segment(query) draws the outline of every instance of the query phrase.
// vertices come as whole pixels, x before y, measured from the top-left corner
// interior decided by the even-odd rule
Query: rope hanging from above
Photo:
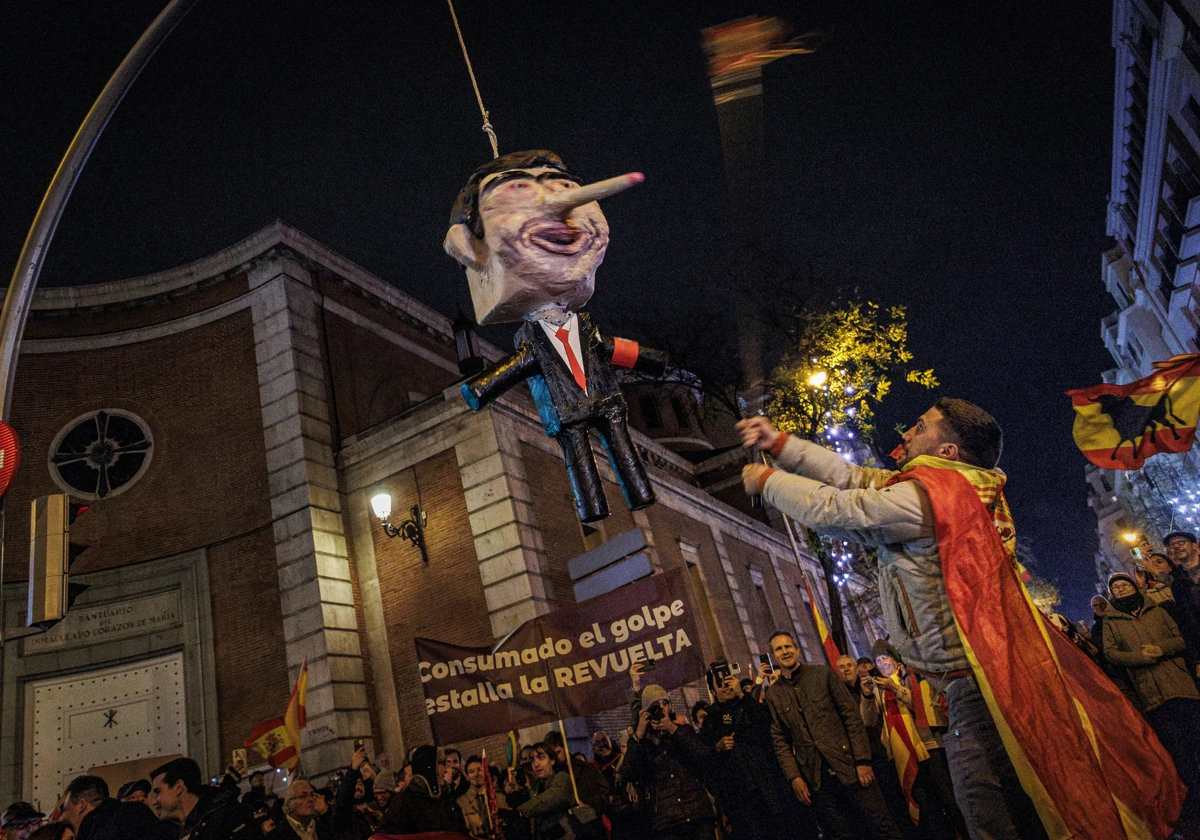
[[[483,118],[482,130],[487,134],[491,147],[494,159],[499,157],[497,136],[490,122],[488,111],[485,109],[476,79],[455,11],[452,0],[447,0],[450,12],[461,48],[480,111]]]

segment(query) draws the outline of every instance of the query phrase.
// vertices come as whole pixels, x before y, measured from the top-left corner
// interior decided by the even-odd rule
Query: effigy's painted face
[[[477,323],[484,324],[521,320],[548,308],[574,312],[584,306],[593,294],[595,274],[604,257],[609,239],[609,227],[598,203],[593,200],[567,209],[551,207],[547,202],[581,186],[563,172],[547,167],[513,169],[491,174],[480,183],[478,211],[484,234],[480,240],[465,223],[452,226],[446,237],[444,249],[466,269]]]

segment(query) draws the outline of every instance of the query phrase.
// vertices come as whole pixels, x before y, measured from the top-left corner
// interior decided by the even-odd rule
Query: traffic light
[[[26,625],[46,631],[63,618],[80,594],[87,589],[86,585],[69,583],[69,570],[72,563],[88,546],[70,541],[70,528],[77,517],[88,509],[87,505],[72,502],[67,494],[55,494],[34,499],[31,505],[31,546],[29,576],[29,597]]]

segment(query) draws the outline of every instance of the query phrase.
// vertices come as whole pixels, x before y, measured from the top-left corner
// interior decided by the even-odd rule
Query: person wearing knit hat
[[[641,701],[641,707],[643,711],[649,710],[651,707],[664,701],[669,701],[668,693],[660,686],[652,684],[647,686],[642,690]]]
[[[9,840],[10,837],[19,840],[23,838],[43,824],[44,814],[36,809],[28,802],[20,801],[12,804],[0,814],[0,827],[3,831],[3,840]]]
[[[630,672],[635,688],[631,696],[631,711],[635,712],[636,725],[628,742],[621,777],[648,791],[650,818],[648,827],[650,836],[699,838],[713,836],[715,817],[710,799],[700,775],[709,758],[709,751],[691,726],[681,718],[677,718],[666,690],[662,686],[651,684],[637,690],[639,674]]]

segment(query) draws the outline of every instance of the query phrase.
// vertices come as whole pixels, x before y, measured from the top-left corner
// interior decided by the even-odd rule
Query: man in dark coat
[[[231,785],[219,790],[203,784],[199,766],[193,759],[178,758],[155,769],[150,775],[152,801],[160,819],[181,825],[179,836],[194,840],[239,840],[257,830],[251,811],[236,800],[236,788]]]
[[[729,820],[736,839],[771,840],[778,837],[817,838],[816,826],[810,813],[802,813],[775,761],[771,735],[771,718],[766,706],[744,692],[736,676],[730,674],[723,661],[711,664],[705,677],[716,702],[710,705],[698,735],[710,751],[707,777],[717,796],[719,806]]]
[[[437,763],[437,748],[431,745],[424,745],[413,750],[411,758],[413,773],[411,781],[403,791],[392,797],[378,829],[379,834],[411,834],[436,831],[451,831],[466,834],[466,825],[457,801],[453,798],[440,796]]]
[[[125,840],[135,838],[150,840],[166,837],[153,812],[142,803],[124,803],[109,797],[109,790],[106,782],[98,776],[83,775],[74,779],[67,787],[62,809],[63,820],[70,824],[77,839],[90,840]]]
[[[708,751],[690,725],[678,723],[665,690],[658,685],[648,685],[634,699],[640,705],[637,727],[627,746],[625,759],[618,780],[640,785],[648,791],[652,815],[650,837],[654,840],[708,840],[713,836],[714,814],[702,782]]]
[[[771,732],[776,758],[798,801],[811,806],[827,840],[853,840],[867,836],[880,840],[901,840],[901,835],[886,806],[872,768],[871,751],[858,705],[831,667],[801,664],[795,640],[789,632],[777,632],[770,640],[772,656],[782,669],[783,675],[768,691],[766,701],[772,720]]]

